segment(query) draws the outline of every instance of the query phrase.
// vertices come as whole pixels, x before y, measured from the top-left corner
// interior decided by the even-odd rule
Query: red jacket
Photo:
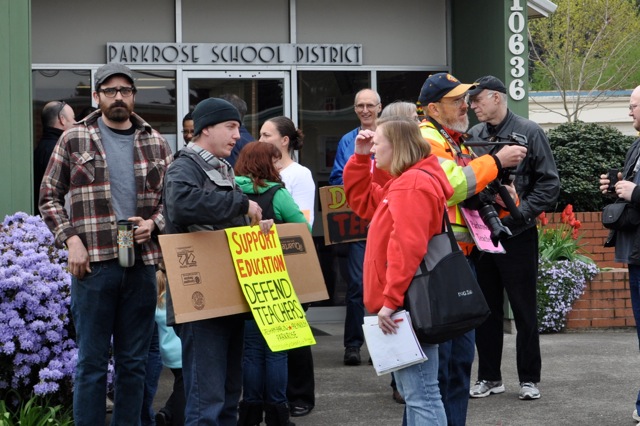
[[[442,220],[447,199],[454,193],[436,157],[431,155],[415,164],[401,175],[388,181],[383,187],[373,181],[370,166],[369,155],[353,154],[344,168],[344,186],[348,203],[358,216],[371,219],[367,240],[363,270],[364,304],[369,312],[376,313],[384,306],[393,309],[403,307],[404,295],[421,261],[426,253],[427,245],[432,236],[441,232]],[[419,169],[427,170],[431,175],[425,173]]]

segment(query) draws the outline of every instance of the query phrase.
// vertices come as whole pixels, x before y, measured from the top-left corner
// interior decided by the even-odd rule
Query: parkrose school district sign
[[[356,66],[362,64],[362,44],[224,44],[202,43],[107,43],[107,63],[116,62],[130,65],[139,64],[165,65],[169,64],[178,65],[325,65],[340,66],[351,65]]]

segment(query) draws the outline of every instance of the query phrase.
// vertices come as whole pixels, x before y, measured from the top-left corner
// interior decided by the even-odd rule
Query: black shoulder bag
[[[404,308],[410,312],[413,326],[419,341],[427,343],[442,343],[476,328],[486,320],[490,311],[483,294],[478,284],[474,273],[456,240],[445,208],[441,233],[436,235],[428,242],[427,253],[420,264],[404,297]]]

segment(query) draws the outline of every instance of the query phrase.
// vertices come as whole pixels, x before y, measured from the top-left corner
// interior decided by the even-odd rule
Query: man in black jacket
[[[628,264],[630,294],[633,312],[636,324],[637,335],[640,343],[640,228],[635,229],[611,231],[608,243],[615,245],[615,261]],[[635,208],[640,209],[640,172],[640,139],[636,139],[627,152],[623,170],[618,173],[618,181],[615,185],[614,192],[617,197],[630,202]],[[629,111],[628,115],[633,118],[633,126],[635,130],[640,131],[640,85],[633,90],[630,98]],[[600,190],[606,194],[610,182],[607,175],[603,173],[600,177]],[[636,407],[632,416],[634,420],[640,421],[640,391],[636,401]]]
[[[264,233],[274,224],[272,220],[262,221],[262,210],[256,202],[249,199],[235,184],[233,168],[223,158],[228,157],[240,136],[239,131],[241,120],[237,109],[230,103],[218,98],[208,98],[197,105],[192,114],[194,121],[194,136],[190,143],[178,153],[165,175],[164,200],[165,233],[170,234],[193,232],[200,230],[217,230],[238,226],[259,224]],[[177,324],[174,328],[181,340],[182,348],[183,375],[186,395],[185,425],[207,424],[236,425],[242,381],[242,352],[245,315],[239,314]],[[173,303],[169,287],[167,294],[167,324],[173,325]]]
[[[471,397],[480,398],[505,391],[501,373],[501,362],[503,347],[503,295],[506,291],[514,316],[517,333],[516,343],[518,376],[520,384],[519,399],[524,400],[537,399],[541,397],[537,386],[541,373],[541,359],[537,320],[536,288],[538,264],[538,245],[536,219],[539,214],[554,205],[559,194],[560,181],[548,140],[543,130],[536,123],[515,114],[507,108],[507,88],[497,77],[486,76],[477,80],[475,89],[469,91],[471,107],[481,123],[470,129],[471,140],[498,141],[509,141],[514,133],[526,136],[528,144],[526,157],[512,173],[519,202],[520,218],[515,218],[496,202],[495,208],[502,212],[502,223],[510,229],[512,236],[502,242],[506,254],[477,253],[476,269],[479,283],[491,310],[491,315],[476,331],[476,346],[478,353],[478,380],[469,392]],[[477,154],[500,150],[500,145],[475,148]]]
[[[34,153],[34,214],[39,214],[38,206],[40,185],[54,148],[63,131],[69,128],[75,123],[74,112],[71,106],[62,101],[51,101],[44,106],[41,115],[43,134]]]

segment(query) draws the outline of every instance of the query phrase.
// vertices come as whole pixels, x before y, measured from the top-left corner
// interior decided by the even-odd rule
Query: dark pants
[[[184,426],[184,414],[186,401],[185,400],[185,391],[181,368],[177,368],[175,369],[171,369],[174,379],[172,393],[166,402],[164,407],[159,410],[159,411],[164,413],[172,426]]]
[[[299,347],[288,351],[288,375],[287,396],[290,406],[305,407],[313,408],[315,405],[315,389],[314,368],[312,352],[310,346]]]
[[[347,290],[345,298],[346,310],[346,315],[344,329],[344,346],[360,348],[364,342],[364,336],[362,327],[364,319],[363,288],[363,267],[365,247],[365,241],[357,241],[359,242],[348,243],[348,255],[346,264],[346,268],[340,268],[347,280]]]
[[[155,325],[148,356],[145,379],[143,403],[140,422],[141,426],[155,426],[155,414],[153,408],[153,403],[158,387],[159,380],[163,367],[159,345],[159,338],[157,325]]]
[[[514,315],[517,332],[516,343],[516,358],[519,381],[539,383],[541,373],[541,359],[537,320],[536,286],[538,267],[538,244],[537,231],[534,227],[502,242],[507,254],[493,254],[483,253],[476,259],[476,270],[479,283],[491,311],[491,315],[476,331],[476,345],[478,353],[478,380],[498,381],[502,380],[501,369],[501,361],[503,349],[503,288],[506,292]]]

